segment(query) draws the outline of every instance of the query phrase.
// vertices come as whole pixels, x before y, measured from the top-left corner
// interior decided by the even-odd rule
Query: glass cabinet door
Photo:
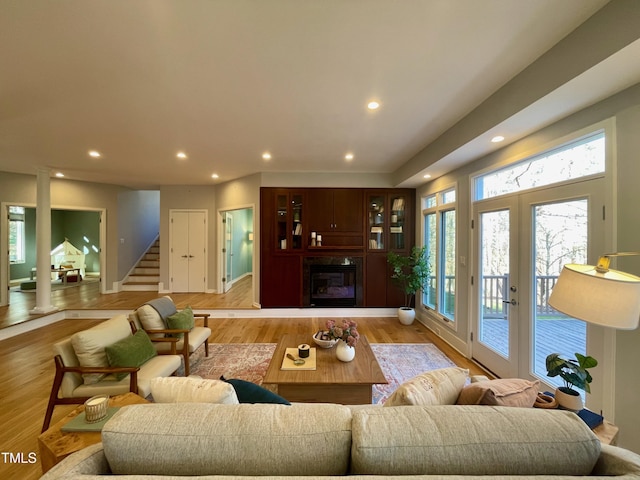
[[[383,250],[385,247],[385,197],[382,195],[369,195],[368,200],[368,228],[369,232],[368,237],[368,250]]]
[[[303,195],[282,193],[276,196],[276,224],[276,250],[282,251],[299,250],[303,248]]]
[[[276,223],[277,221],[276,230],[276,250],[287,250],[288,212],[288,195],[282,194],[277,196],[276,201]]]
[[[291,195],[292,224],[291,230],[292,234],[291,248],[297,250],[302,249],[303,247],[303,208],[303,200],[302,195],[297,194]]]
[[[405,216],[406,198],[402,195],[392,195],[390,199],[390,218],[389,235],[390,243],[389,248],[392,250],[405,250],[405,232],[406,214]]]

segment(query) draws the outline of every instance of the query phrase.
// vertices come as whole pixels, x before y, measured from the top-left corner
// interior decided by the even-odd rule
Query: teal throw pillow
[[[239,403],[265,403],[291,405],[289,401],[278,395],[254,383],[238,379],[230,379],[228,380],[221,376],[220,379],[232,385],[236,393]]]
[[[150,359],[156,356],[157,352],[147,334],[142,330],[138,330],[136,333],[121,340],[109,346],[105,347],[105,351],[109,365],[113,367],[140,367]],[[121,380],[127,376],[127,372],[115,374],[117,380]]]
[[[167,317],[166,321],[168,329],[182,329],[191,330],[195,326],[195,322],[193,312],[191,307],[187,306],[185,309],[172,315]],[[182,333],[170,335],[175,337],[180,338],[184,335]]]

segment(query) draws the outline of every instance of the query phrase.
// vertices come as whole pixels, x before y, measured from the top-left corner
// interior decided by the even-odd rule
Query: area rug
[[[205,378],[218,379],[222,376],[226,378],[239,378],[261,385],[267,369],[276,347],[275,343],[257,343],[255,344],[209,344],[209,357],[203,357],[202,347],[192,357],[192,363],[191,374]],[[404,382],[426,371],[454,366],[453,362],[433,344],[372,344],[371,347],[388,382],[388,385],[373,385],[373,403],[382,403]]]

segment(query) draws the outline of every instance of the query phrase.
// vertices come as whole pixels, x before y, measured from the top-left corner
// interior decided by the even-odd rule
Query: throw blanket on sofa
[[[150,306],[156,310],[164,322],[166,323],[166,318],[178,312],[175,305],[172,300],[166,297],[160,297],[146,302],[146,304]]]

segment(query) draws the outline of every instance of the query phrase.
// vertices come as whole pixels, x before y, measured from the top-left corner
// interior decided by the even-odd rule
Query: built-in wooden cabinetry
[[[362,278],[360,288],[362,295],[358,295],[359,306],[381,307],[386,306],[401,306],[404,296],[389,282],[390,274],[386,259],[388,251],[409,252],[415,241],[414,218],[415,190],[410,189],[393,189],[261,188],[261,236],[260,240],[261,264],[261,303],[263,307],[302,307],[307,296],[303,290],[308,283],[304,277],[304,264],[311,259],[349,258],[352,263],[357,263]]]

